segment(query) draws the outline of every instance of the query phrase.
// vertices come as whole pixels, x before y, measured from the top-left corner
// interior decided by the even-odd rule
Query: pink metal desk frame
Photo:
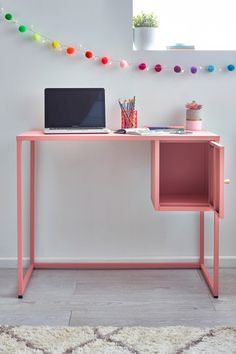
[[[223,218],[224,214],[224,149],[219,143],[219,136],[215,134],[207,132],[197,132],[190,135],[172,135],[150,136],[120,135],[115,134],[99,135],[78,135],[74,134],[70,135],[46,135],[41,131],[30,131],[17,136],[17,242],[18,264],[18,298],[22,298],[34,269],[58,268],[101,269],[187,269],[200,269],[211,292],[214,297],[218,297],[219,293],[219,218]],[[151,190],[152,200],[154,207],[157,211],[195,211],[199,212],[200,233],[199,242],[199,261],[194,263],[120,263],[115,262],[99,263],[40,263],[35,261],[35,148],[36,142],[51,141],[76,141],[88,141],[92,140],[101,141],[150,141],[151,147]],[[205,170],[208,182],[208,187],[205,186],[206,182],[201,182],[200,174],[198,183],[203,184],[202,188],[208,191],[207,200],[198,199],[194,200],[188,197],[185,201],[182,196],[177,203],[176,200],[168,200],[169,196],[161,193],[161,187],[164,191],[168,186],[168,177],[169,169],[168,164],[165,160],[169,158],[168,151],[172,145],[178,143],[189,143],[187,150],[185,145],[175,145],[171,154],[180,147],[181,154],[190,149],[194,154],[194,151],[206,150],[206,154],[200,156],[200,160],[206,155]],[[23,199],[22,190],[22,142],[30,142],[30,229],[29,233],[30,249],[30,264],[25,274],[23,271],[23,241],[22,208]],[[214,211],[214,238],[213,261],[213,276],[210,275],[204,261],[204,211]],[[194,167],[190,161],[190,167],[189,171]],[[161,169],[166,171],[162,174]],[[185,187],[179,186],[180,190]]]

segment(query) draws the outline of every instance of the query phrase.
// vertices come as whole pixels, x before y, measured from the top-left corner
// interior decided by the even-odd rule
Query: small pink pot
[[[197,131],[203,130],[202,129],[202,120],[186,120],[186,130]]]

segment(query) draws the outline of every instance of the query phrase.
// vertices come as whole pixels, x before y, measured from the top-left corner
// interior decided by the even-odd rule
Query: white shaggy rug
[[[0,326],[0,353],[7,354],[65,354],[158,354],[205,353],[210,354],[225,353],[229,354],[236,353],[236,327],[218,327],[211,329],[207,328],[175,327],[150,328],[140,327],[125,327],[121,328],[111,327],[48,327],[8,326]]]

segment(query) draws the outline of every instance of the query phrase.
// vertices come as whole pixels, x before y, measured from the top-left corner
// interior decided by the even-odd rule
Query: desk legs
[[[23,237],[22,204],[22,141],[17,141],[17,245],[18,267],[18,298],[23,298],[24,292],[34,268],[34,217],[35,183],[35,142],[33,141],[30,142],[30,264],[24,276],[23,273]]]
[[[17,245],[18,267],[18,298],[23,297],[23,261],[22,256],[23,258],[22,241],[22,143],[21,141],[17,141]]]
[[[30,144],[30,264],[33,265],[34,263],[35,243],[34,245],[35,235],[35,141],[31,141]]]
[[[204,212],[200,212],[200,264],[204,264]]]
[[[212,278],[205,264],[204,257],[204,212],[200,212],[200,268],[203,275],[209,287],[212,294],[215,298],[218,298],[219,294],[219,217],[217,213],[214,213],[214,248],[213,253],[214,251],[213,260],[213,274]]]
[[[34,255],[35,251],[34,238],[35,240],[35,141],[30,141],[30,264],[25,274],[23,272],[23,232],[22,209],[22,141],[17,140],[17,245],[18,267],[18,297],[22,298],[34,268],[61,268],[96,269],[143,269],[147,268],[152,269],[164,269],[185,268],[200,269],[214,297],[218,297],[219,293],[219,217],[217,213],[214,214],[214,253],[213,276],[212,278],[205,264],[204,257],[204,212],[200,211],[200,257],[199,262],[195,263],[65,263],[35,263]]]

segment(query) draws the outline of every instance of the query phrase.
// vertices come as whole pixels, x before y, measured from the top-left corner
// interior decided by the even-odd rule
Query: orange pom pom
[[[85,54],[86,58],[91,59],[93,58],[93,52],[91,51],[86,51]]]
[[[75,54],[75,48],[73,47],[68,47],[66,50],[66,51],[68,55],[72,55]]]

